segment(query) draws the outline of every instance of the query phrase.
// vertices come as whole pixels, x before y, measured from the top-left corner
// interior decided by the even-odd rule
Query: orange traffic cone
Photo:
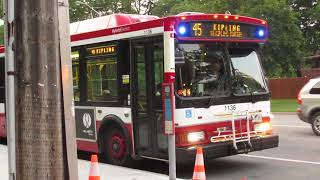
[[[206,180],[205,170],[204,163],[203,152],[202,147],[198,147],[197,150],[195,163],[193,176],[192,180]]]
[[[89,180],[100,180],[99,170],[98,159],[97,155],[92,155],[91,158],[91,165],[90,169]]]

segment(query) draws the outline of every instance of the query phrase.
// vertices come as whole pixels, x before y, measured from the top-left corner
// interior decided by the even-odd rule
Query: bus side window
[[[89,59],[87,62],[87,85],[88,101],[117,101],[118,92],[117,81],[117,65],[116,58],[103,58],[105,59],[91,60]]]
[[[74,101],[78,101],[80,100],[80,96],[79,81],[79,52],[77,51],[73,51],[71,55],[72,63],[73,82],[74,97]]]
[[[155,44],[154,49],[154,74],[155,92],[154,90],[155,102],[154,104],[158,110],[162,108],[162,101],[161,97],[162,85],[164,73],[163,61],[164,57],[164,53],[162,44]]]

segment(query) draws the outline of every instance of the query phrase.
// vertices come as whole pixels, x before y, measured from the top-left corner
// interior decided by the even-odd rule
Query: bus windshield
[[[222,46],[211,44],[178,44],[176,51],[176,72],[177,80],[176,78],[177,94],[180,96],[203,97],[201,96],[226,96],[229,92],[228,93],[227,80],[228,75],[227,72],[227,54],[226,50]]]
[[[248,94],[252,94],[263,93],[267,92],[267,87],[263,77],[263,72],[260,65],[257,52],[253,49],[247,48],[249,49],[239,48],[232,48],[228,50],[231,58],[231,70],[234,81],[235,80],[233,85],[234,93],[237,95]]]
[[[206,96],[217,97],[222,97],[229,96],[233,93],[236,95],[243,95],[268,92],[267,90],[260,65],[257,53],[254,49],[234,48],[226,48],[222,44],[208,43],[203,43],[199,44],[176,44],[176,91],[179,96],[186,97],[202,97]]]

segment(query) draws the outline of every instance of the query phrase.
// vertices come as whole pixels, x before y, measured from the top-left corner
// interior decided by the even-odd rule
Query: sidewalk
[[[161,174],[154,173],[140,170],[133,169],[117,166],[100,163],[99,164],[101,179],[102,180],[168,180],[169,178],[168,176]],[[8,161],[7,146],[3,145],[0,145],[0,179],[4,179],[2,180],[8,179]],[[82,160],[78,160],[78,162],[79,180],[88,180],[89,173],[90,167],[90,162],[88,161]]]

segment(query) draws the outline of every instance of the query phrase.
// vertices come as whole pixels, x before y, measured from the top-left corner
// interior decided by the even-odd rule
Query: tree
[[[251,16],[264,19],[269,23],[269,40],[268,44],[264,47],[264,66],[269,77],[282,77],[286,76],[288,77],[297,76],[300,69],[302,65],[302,60],[306,53],[304,46],[305,46],[305,39],[299,27],[299,23],[298,14],[291,10],[285,0],[246,0],[246,3],[242,3],[242,5],[239,10],[239,14]]]
[[[2,18],[4,15],[3,4],[3,0],[0,0],[0,9],[1,19],[4,19]]]
[[[306,42],[307,48],[310,52],[311,54],[313,53],[320,48],[320,3],[316,0],[290,0],[289,2],[294,11],[298,13],[299,17],[300,25],[300,27],[303,33],[306,38]]]
[[[77,0],[70,0],[70,16],[71,22],[73,22],[91,18],[96,17],[97,17],[97,13],[93,16],[91,7],[95,9],[97,11],[102,15],[106,15],[114,13],[119,13],[140,14],[150,14],[152,10],[155,6],[155,2],[157,2],[157,0],[87,0],[82,2],[84,3],[77,3]]]
[[[90,12],[92,11],[88,8],[90,7],[84,6],[86,5],[75,3],[79,0],[69,0],[69,4],[70,8],[69,7],[70,22],[75,22],[87,19],[92,18]]]

